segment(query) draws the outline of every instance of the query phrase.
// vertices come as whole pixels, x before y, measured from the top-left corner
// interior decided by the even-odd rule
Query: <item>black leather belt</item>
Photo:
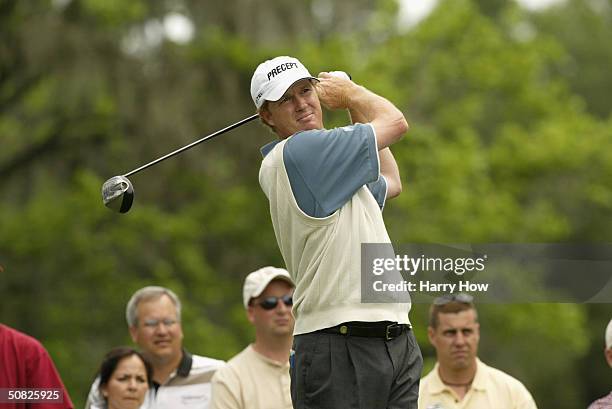
[[[384,321],[382,322],[346,322],[333,327],[320,330],[319,332],[348,336],[384,338],[386,340],[391,340],[401,335],[404,330],[410,330],[410,326],[406,324],[400,324],[393,322]]]

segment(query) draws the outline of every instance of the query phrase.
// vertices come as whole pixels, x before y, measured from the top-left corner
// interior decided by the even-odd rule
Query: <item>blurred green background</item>
[[[326,70],[347,70],[355,81],[391,99],[405,114],[412,127],[406,138],[392,148],[402,173],[405,193],[385,206],[385,218],[393,242],[500,243],[612,243],[612,47],[612,0],[566,0],[542,10],[528,10],[509,0],[445,0],[417,25],[399,24],[400,2],[392,0],[216,1],[70,0],[32,1],[0,0],[0,266],[0,321],[41,339],[53,357],[77,407],[81,408],[102,355],[114,345],[130,343],[124,317],[125,303],[134,290],[153,283],[173,288],[183,299],[185,344],[194,353],[225,359],[240,351],[253,337],[241,304],[241,284],[247,273],[267,264],[282,266],[264,196],[258,185],[259,147],[274,138],[262,124],[251,123],[131,178],[137,195],[131,212],[125,215],[113,214],[101,204],[101,183],[255,112],[248,90],[253,69],[264,59],[286,54],[300,58],[314,74]],[[523,380],[541,408],[579,408],[610,391],[610,371],[603,359],[603,331],[612,314],[610,304],[526,304],[518,305],[481,305],[481,359]],[[411,315],[429,371],[435,355],[426,338],[427,305],[414,305]],[[344,125],[348,118],[342,113],[326,114],[327,126]]]

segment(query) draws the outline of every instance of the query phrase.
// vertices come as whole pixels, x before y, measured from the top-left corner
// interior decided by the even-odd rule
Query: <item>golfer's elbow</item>
[[[402,193],[402,184],[399,175],[396,177],[392,177],[387,175],[386,177],[387,181],[387,193],[386,198],[388,199],[392,199],[398,196]]]
[[[378,149],[381,150],[392,145],[400,140],[408,129],[408,124],[402,113],[400,111],[396,115],[379,120],[373,121],[372,124],[376,132]]]
[[[398,119],[398,126],[400,134],[400,138],[408,131],[410,127],[406,119],[403,114],[401,114],[401,118]]]

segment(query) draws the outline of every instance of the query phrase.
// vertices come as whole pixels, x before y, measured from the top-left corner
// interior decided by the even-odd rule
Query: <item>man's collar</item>
[[[486,369],[486,365],[481,362],[479,358],[476,358],[477,367],[476,372],[474,379],[472,383],[472,388],[476,390],[482,390],[482,391],[486,390],[487,382],[486,373],[485,375]]]
[[[476,363],[477,367],[475,375],[470,388],[476,390],[482,391],[486,390],[486,374],[485,376],[486,366],[476,357]],[[430,388],[432,393],[436,394],[441,393],[445,390],[450,390],[450,387],[444,384],[439,374],[439,364],[437,361],[433,370],[433,377]]]
[[[436,394],[442,393],[446,388],[446,386],[442,381],[439,374],[439,364],[437,361],[432,371],[432,380],[430,386],[431,393]]]
[[[248,348],[250,349],[252,353],[256,354],[261,360],[274,367],[283,369],[284,368],[289,368],[290,365],[289,360],[289,356],[287,356],[287,361],[285,362],[280,362],[268,357],[257,351],[254,349],[253,344],[249,344]]]
[[[182,353],[182,357],[176,371],[177,376],[186,377],[188,376],[192,367],[193,363],[193,359],[192,355],[187,350],[183,348]]]
[[[261,153],[264,158],[280,141],[282,140],[275,140],[263,146],[260,150]]]

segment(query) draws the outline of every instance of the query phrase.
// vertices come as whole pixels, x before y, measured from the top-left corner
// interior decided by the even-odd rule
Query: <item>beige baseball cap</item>
[[[273,59],[265,61],[258,66],[252,77],[250,90],[252,98],[257,109],[261,108],[265,100],[272,101],[276,101],[280,99],[287,90],[297,81],[307,78],[317,80],[317,78],[313,77],[302,63],[298,59],[287,56],[280,56]]]
[[[296,287],[289,273],[285,269],[268,266],[266,266],[249,274],[244,281],[243,292],[243,302],[246,309],[252,297],[253,298],[258,297],[265,289],[272,280],[279,279],[285,281],[293,287]]]

